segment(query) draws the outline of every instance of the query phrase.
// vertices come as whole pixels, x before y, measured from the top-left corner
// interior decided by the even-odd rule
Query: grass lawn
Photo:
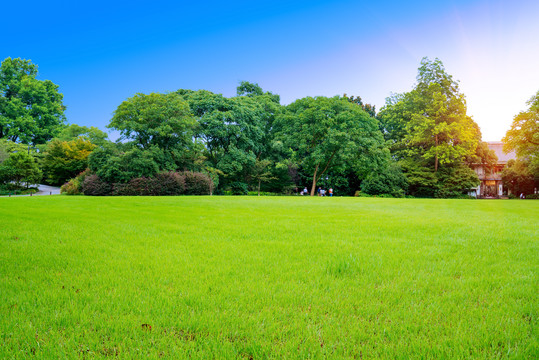
[[[539,201],[276,197],[88,197],[44,196],[0,199],[0,358],[143,358],[267,359],[324,358],[450,359],[539,358]]]

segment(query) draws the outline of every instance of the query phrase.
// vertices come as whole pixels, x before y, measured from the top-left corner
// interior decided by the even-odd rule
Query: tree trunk
[[[315,192],[316,184],[316,174],[317,176],[318,166],[319,166],[317,163],[314,173],[313,178],[313,182],[311,192],[311,196],[314,196]]]
[[[258,185],[258,196],[260,196],[260,189],[261,185],[261,181],[259,178]]]

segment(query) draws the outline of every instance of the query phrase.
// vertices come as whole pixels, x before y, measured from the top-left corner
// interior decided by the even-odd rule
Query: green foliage
[[[34,154],[34,149],[29,146],[24,144],[16,143],[7,139],[0,139],[0,164],[5,161],[9,157],[11,153],[18,152],[22,152],[26,151],[26,152]]]
[[[266,96],[272,101],[279,105],[280,102],[280,96],[269,92],[264,92],[260,86],[256,83],[252,83],[245,81],[241,81],[239,86],[237,88],[237,96],[257,97],[258,96]]]
[[[256,181],[258,185],[257,188],[258,193],[260,193],[261,184],[277,179],[277,177],[273,176],[271,169],[272,162],[269,160],[261,160],[257,159],[254,166],[254,169],[252,173],[252,179]]]
[[[505,151],[515,150],[518,156],[523,158],[531,156],[534,157],[539,157],[539,90],[532,98],[528,100],[529,109],[520,113],[514,117],[513,123],[503,139]]]
[[[18,58],[14,59],[8,57],[1,63],[0,70],[0,138],[6,138],[10,140],[27,144],[41,144],[53,138],[61,129],[64,125],[65,118],[64,113],[65,107],[62,103],[63,95],[58,92],[58,86],[47,80],[43,81],[35,79],[38,73],[37,66],[30,61]]]
[[[387,160],[389,154],[384,152],[383,140],[378,128],[378,122],[359,107],[339,97],[330,98],[320,97],[313,98],[307,97],[296,101],[288,106],[285,112],[277,118],[275,126],[277,130],[276,140],[281,143],[291,159],[301,165],[312,177],[311,195],[314,195],[316,184],[321,177],[328,172],[341,172],[352,165],[356,173],[365,174],[380,164],[380,159]]]
[[[481,183],[476,173],[467,166],[463,164],[459,164],[452,167],[445,167],[439,171],[437,175],[439,184],[438,190],[436,191],[435,196],[441,198],[457,198],[465,195],[469,190],[477,187]]]
[[[88,158],[91,153],[97,146],[82,137],[69,141],[62,141],[58,139],[53,140],[47,145],[45,153],[42,160],[42,167],[48,183],[56,185],[62,184],[68,180],[83,171],[88,167]]]
[[[390,195],[394,197],[403,197],[407,188],[407,183],[406,179],[402,173],[401,168],[395,163],[390,163],[387,167],[371,173],[361,182],[361,191],[371,195],[379,195],[383,194]]]
[[[491,172],[494,168],[498,161],[498,159],[494,151],[489,149],[487,142],[480,141],[478,144],[475,154],[474,154],[466,159],[466,163],[471,164],[482,164],[483,168],[487,172]]]
[[[195,123],[187,103],[177,93],[164,94],[152,93],[148,95],[139,93],[120,104],[114,113],[113,117],[107,127],[120,131],[122,140],[131,140],[143,149],[148,149],[153,146],[163,149],[187,148],[190,143]]]
[[[390,147],[393,157],[399,160],[409,184],[410,195],[419,196],[455,196],[472,183],[476,182],[470,171],[462,169],[465,163],[482,163],[488,169],[494,165],[496,157],[487,147],[485,143],[480,143],[481,135],[478,125],[468,116],[464,95],[459,92],[458,84],[446,71],[441,61],[436,58],[433,62],[424,57],[418,70],[417,83],[414,89],[407,93],[395,95],[387,99],[385,107],[380,111],[379,116],[382,131]],[[440,167],[444,170],[442,174],[437,174]],[[464,181],[459,186],[458,181]]]
[[[269,155],[272,136],[272,126],[275,116],[280,112],[279,97],[268,92],[264,93],[257,84],[242,82],[238,88],[238,97],[228,98],[203,90],[198,91],[180,90],[176,91],[189,103],[190,108],[198,122],[196,140],[201,142],[204,147],[204,156],[208,167],[216,170],[221,173],[219,181],[220,186],[226,187],[228,183],[236,181],[249,182],[255,167],[257,159],[266,159]]]
[[[248,186],[246,183],[238,182],[234,182],[230,184],[231,195],[247,195],[248,193]]]
[[[64,128],[63,128],[55,138],[61,141],[68,141],[75,140],[80,137],[96,145],[100,146],[105,144],[108,140],[108,135],[104,132],[95,127],[80,126],[76,124],[72,124]]]
[[[411,158],[399,161],[408,185],[408,194],[409,194],[415,197],[434,197],[439,187],[437,176],[432,170],[420,162],[415,161]]]
[[[98,148],[88,156],[89,167],[92,172],[108,183],[126,183],[135,178],[146,177],[152,177],[162,170],[169,170],[159,164],[156,160],[162,158],[163,153],[160,149],[153,147],[145,151],[135,147],[129,148],[125,151],[120,151],[120,149],[112,146],[102,148]]]
[[[504,168],[501,175],[504,185],[510,190],[512,194],[518,195],[522,193],[526,195],[534,193],[535,184],[534,177],[530,172],[528,168],[528,164],[524,161],[520,160],[509,160],[507,164]]]
[[[62,185],[60,190],[62,194],[71,195],[78,195],[83,193],[82,186],[83,183],[86,177],[86,176],[91,175],[89,169],[86,169],[75,177],[75,178],[69,180],[69,181]]]
[[[15,183],[20,188],[24,183],[27,189],[32,184],[38,184],[41,180],[42,176],[42,172],[39,168],[33,156],[24,151],[20,151],[10,154],[8,158],[0,164],[0,182],[6,183],[11,182]]]
[[[376,117],[376,108],[374,105],[368,104],[364,104],[360,96],[347,96],[347,94],[344,94],[342,98],[350,102],[359,106],[372,117]]]

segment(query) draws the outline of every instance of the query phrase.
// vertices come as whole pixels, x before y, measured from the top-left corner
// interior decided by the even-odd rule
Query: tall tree
[[[142,149],[148,149],[152,146],[156,146],[162,149],[186,148],[192,141],[193,130],[196,124],[188,105],[177,93],[164,94],[154,93],[147,95],[139,93],[120,104],[114,113],[113,117],[107,127],[120,131],[122,140],[131,140]]]
[[[386,101],[386,105],[379,114],[382,130],[395,158],[399,159],[409,179],[410,189],[421,189],[421,193],[429,187],[425,184],[453,181],[452,176],[466,179],[459,167],[469,159],[475,158],[481,137],[479,127],[467,114],[465,96],[460,93],[458,83],[447,73],[439,58],[432,61],[424,57],[418,70],[417,83],[413,90],[407,93],[394,95]],[[453,169],[437,176],[441,165]],[[436,192],[436,188],[442,189],[446,185],[440,184],[441,188],[437,186],[432,187],[432,196]],[[470,181],[462,181],[462,187],[469,186]],[[433,172],[436,176],[425,175],[429,172]],[[456,193],[453,190],[445,193]],[[466,171],[466,176],[471,175]]]
[[[18,58],[12,59],[8,57],[2,63],[0,67],[0,138],[6,138],[10,140],[27,144],[42,144],[51,139],[59,132],[64,125],[65,119],[64,113],[65,107],[62,102],[63,96],[58,90],[58,86],[48,80],[37,80],[38,70],[37,66],[30,61]]]
[[[514,117],[513,122],[502,141],[504,142],[504,150],[508,152],[514,149],[519,157],[524,157],[532,155],[536,157],[539,153],[539,90],[533,97],[528,100],[529,109],[520,113]]]
[[[187,101],[198,123],[196,135],[196,141],[200,141],[205,149],[204,155],[210,168],[219,170],[222,179],[221,183],[239,182],[248,183],[256,165],[257,160],[265,159],[269,147],[273,120],[280,108],[278,96],[264,91],[256,84],[242,82],[238,88],[237,92],[239,96],[231,98],[225,98],[220,94],[216,94],[203,90],[198,91],[182,90],[177,91]]]
[[[283,143],[284,148],[289,149],[290,156],[312,175],[311,196],[314,196],[316,185],[320,178],[330,170],[339,172],[349,166],[353,166],[358,173],[365,172],[366,167],[373,166],[377,161],[377,157],[384,152],[383,138],[378,128],[378,122],[359,107],[342,98],[308,97],[298,100],[287,106],[286,112],[279,116],[276,121],[277,134],[275,139]]]
[[[539,185],[539,90],[533,97],[529,99],[527,103],[529,106],[528,110],[521,112],[515,116],[512,124],[502,141],[504,142],[504,150],[507,152],[515,150],[518,157],[525,162],[520,166],[527,165],[530,173],[535,179],[536,186]]]

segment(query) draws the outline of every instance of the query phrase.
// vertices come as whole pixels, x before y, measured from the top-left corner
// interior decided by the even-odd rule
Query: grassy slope
[[[52,197],[0,198],[0,358],[37,356],[41,358],[118,356],[122,358],[149,357],[238,358],[486,358],[531,358],[539,355],[538,319],[539,315],[539,201],[495,201],[326,198],[291,197],[285,198],[228,197],[104,198],[54,196]]]

